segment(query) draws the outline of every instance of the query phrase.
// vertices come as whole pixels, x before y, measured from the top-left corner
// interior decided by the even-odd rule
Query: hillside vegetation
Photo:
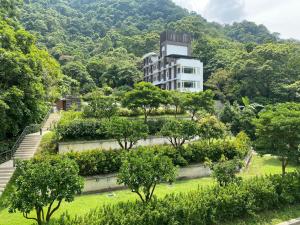
[[[262,102],[270,102],[286,100],[286,93],[292,91],[291,96],[296,96],[295,90],[299,87],[294,83],[299,77],[290,71],[279,71],[279,75],[274,79],[273,74],[266,76],[270,71],[264,71],[271,63],[284,69],[289,65],[280,65],[288,62],[291,57],[295,57],[295,43],[288,43],[279,39],[277,33],[270,33],[265,26],[246,21],[225,26],[215,23],[208,22],[198,14],[190,12],[176,5],[170,0],[83,0],[58,0],[54,1],[42,0],[25,0],[20,19],[25,28],[38,35],[39,45],[46,46],[50,52],[60,63],[65,74],[75,79],[81,83],[79,91],[83,93],[89,92],[97,86],[100,87],[108,85],[114,88],[126,85],[130,86],[143,77],[139,69],[140,57],[145,53],[158,50],[159,33],[166,29],[189,32],[194,35],[194,42],[193,46],[194,56],[202,60],[205,66],[205,80],[209,80],[207,87],[214,89],[221,100],[238,100],[243,96],[249,96],[251,100]],[[251,71],[251,78],[247,75],[246,71],[251,70],[255,64],[264,65],[257,71]],[[249,86],[253,86],[253,82],[261,84],[254,90],[249,90]],[[247,68],[249,60],[253,63]],[[261,52],[260,56],[255,52]],[[277,84],[274,88],[272,83]]]

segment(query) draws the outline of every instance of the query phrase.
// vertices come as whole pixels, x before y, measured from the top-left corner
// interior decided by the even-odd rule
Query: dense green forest
[[[79,93],[87,93],[96,87],[109,86],[114,88],[126,85],[132,86],[133,83],[141,79],[142,75],[139,69],[141,56],[150,51],[158,50],[159,33],[166,29],[190,32],[194,35],[193,54],[204,62],[205,67],[204,74],[207,87],[214,89],[221,100],[239,100],[244,96],[248,96],[251,100],[263,103],[288,100],[297,98],[298,83],[299,77],[297,61],[299,54],[299,46],[296,42],[280,40],[277,33],[270,33],[265,26],[246,21],[225,26],[215,23],[208,22],[201,16],[177,6],[170,0],[51,0],[25,0],[21,13],[20,20],[26,29],[36,34],[40,46],[46,46],[51,54],[61,63],[63,72],[80,83]]]
[[[246,21],[225,26],[207,21],[200,15],[177,6],[170,0],[8,0],[0,0],[0,11],[1,15],[0,28],[1,35],[0,44],[0,61],[1,65],[0,101],[2,136],[17,134],[25,125],[37,121],[46,109],[46,102],[52,101],[59,96],[70,93],[77,94],[85,94],[97,88],[108,86],[115,88],[130,86],[142,79],[142,73],[140,69],[141,57],[145,53],[158,50],[159,33],[166,29],[189,32],[194,35],[193,48],[193,55],[205,63],[204,74],[207,88],[214,90],[217,98],[223,101],[241,101],[241,97],[248,96],[251,102],[256,102],[264,104],[276,102],[291,101],[299,101],[300,83],[300,46],[298,42],[279,39],[278,34],[269,32],[265,26]]]

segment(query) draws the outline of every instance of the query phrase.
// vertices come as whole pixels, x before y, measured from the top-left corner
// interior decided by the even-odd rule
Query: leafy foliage
[[[51,217],[59,208],[63,200],[67,202],[72,202],[74,199],[74,195],[80,193],[83,186],[83,182],[82,178],[78,176],[79,169],[75,162],[68,159],[57,158],[44,159],[35,161],[23,161],[18,163],[17,168],[19,175],[16,180],[16,191],[12,193],[11,199],[10,212],[16,212],[17,210],[21,212],[25,218],[35,220],[40,225],[41,225],[45,222],[49,222]],[[34,210],[36,211],[36,217],[30,217],[29,213]]]
[[[60,82],[63,78],[59,64],[44,50],[38,49],[35,43],[35,37],[21,28],[16,24],[4,20],[0,20],[0,31],[1,35],[0,42],[0,94],[0,106],[1,116],[0,123],[1,127],[0,134],[0,139],[5,138],[10,138],[17,135],[25,126],[31,123],[39,122],[46,111],[48,107],[47,102],[51,102],[61,94],[60,89]]]
[[[133,90],[126,93],[123,102],[123,106],[125,106],[129,108],[130,109],[134,109],[138,108],[142,110],[143,111],[145,123],[146,122],[149,115],[152,111],[156,109],[162,104],[167,104],[167,95],[164,91],[150,83],[145,82],[141,82],[135,85]]]
[[[109,136],[117,140],[117,141],[122,149],[126,150],[130,150],[139,140],[147,137],[148,135],[148,126],[141,121],[139,120],[132,120],[123,118],[119,118],[117,117],[110,120],[107,125],[107,131]]]
[[[226,186],[231,183],[239,183],[241,180],[241,178],[236,176],[236,174],[242,166],[244,164],[240,160],[236,158],[232,160],[227,160],[223,155],[220,160],[220,161],[215,164],[214,164],[210,161],[206,162],[207,166],[209,166],[212,171],[213,171],[212,176],[216,179],[220,186]]]
[[[241,159],[244,158],[249,151],[251,147],[249,139],[245,133],[241,133],[236,138],[230,139],[219,139],[209,144],[207,141],[198,141],[185,145],[180,148],[175,148],[168,145],[163,145],[142,147],[138,147],[139,151],[152,152],[157,155],[169,157],[175,166],[186,166],[193,163],[204,163],[208,159],[214,162],[219,161],[223,154],[227,159],[231,160],[236,157]],[[129,151],[123,149],[117,150],[106,150],[96,149],[94,150],[79,152],[70,152],[65,155],[69,158],[76,161],[79,167],[79,174],[82,176],[91,176],[118,172],[121,166],[121,157]],[[131,151],[137,151],[135,149]]]
[[[187,141],[192,139],[196,136],[197,132],[197,127],[195,123],[195,122],[188,120],[178,120],[172,119],[174,120],[168,120],[163,126],[159,133],[161,135],[168,138],[168,139],[173,146],[173,147],[177,148],[181,146]]]
[[[137,194],[144,203],[148,203],[152,198],[157,184],[164,182],[171,182],[175,181],[176,175],[176,169],[172,163],[171,159],[166,156],[155,155],[153,152],[149,151],[137,150],[138,151],[133,151],[127,154],[123,160],[122,165],[118,174],[118,183],[126,185],[133,192]]]
[[[102,93],[98,92],[92,92],[90,95],[90,99],[87,106],[84,109],[84,116],[87,117],[92,117],[100,119],[105,118],[109,119],[117,114],[118,108],[117,103],[114,97],[110,96],[104,96]]]
[[[226,126],[214,116],[209,116],[202,118],[199,120],[197,130],[198,128],[198,135],[202,138],[209,141],[210,143],[212,140],[213,139],[220,139],[224,137],[226,132]]]
[[[256,145],[255,145],[258,152],[262,154],[270,154],[275,155],[279,157],[282,163],[282,174],[285,174],[285,169],[288,163],[292,160],[298,160],[299,156],[300,136],[300,104],[294,103],[282,103],[276,105],[267,107],[266,110],[259,113],[259,118],[253,121],[256,127],[256,137],[257,135]]]
[[[109,223],[119,225],[135,225],[142,224],[146,225],[171,224],[197,224],[201,225],[214,224],[221,224],[228,221],[231,221],[236,218],[243,218],[267,210],[272,210],[281,207],[287,207],[293,204],[298,204],[300,200],[299,196],[300,185],[299,172],[287,174],[284,178],[279,175],[257,178],[258,177],[243,181],[238,185],[233,183],[223,187],[218,186],[206,189],[200,189],[195,191],[173,195],[169,195],[162,199],[151,201],[147,204],[136,202],[121,203],[116,205],[98,209],[84,216],[71,219],[63,217],[54,225],[65,225],[98,224],[103,225]]]
[[[206,90],[206,91],[195,93],[188,93],[185,100],[184,104],[187,111],[188,110],[190,112],[192,120],[196,119],[196,114],[201,110],[206,113],[210,113],[214,112],[214,101],[213,99],[214,95],[212,91],[210,90]]]

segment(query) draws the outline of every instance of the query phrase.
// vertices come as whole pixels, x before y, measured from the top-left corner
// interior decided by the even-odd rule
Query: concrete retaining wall
[[[108,175],[103,175],[99,176],[87,177],[85,179],[85,183],[83,191],[83,193],[100,192],[108,191],[112,190],[116,190],[126,188],[122,185],[118,185],[117,182],[116,174],[110,174]],[[204,167],[203,164],[194,164],[196,165],[191,165],[187,167],[185,167],[179,168],[177,179],[190,179],[195,178],[206,177],[210,176],[211,172],[209,168]]]
[[[110,140],[105,140],[85,141],[80,141],[64,142],[60,142],[59,145],[59,153],[66,153],[71,151],[75,151],[77,152],[89,150],[94,149],[101,149],[105,150],[116,149],[120,149],[120,147],[116,140],[112,139],[108,139]],[[143,146],[156,145],[169,144],[169,142],[167,138],[152,136],[151,136],[146,139],[138,141],[139,142],[135,145],[138,146]]]

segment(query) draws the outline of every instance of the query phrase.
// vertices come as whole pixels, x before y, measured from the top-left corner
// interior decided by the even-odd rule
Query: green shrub
[[[52,131],[50,131],[42,136],[41,142],[40,142],[38,150],[38,154],[56,154],[58,150],[58,141],[56,133]]]
[[[186,152],[185,153],[184,158],[191,163],[197,163],[204,162],[205,158],[209,158],[211,161],[216,162],[220,160],[222,155],[223,155],[228,159],[230,160],[236,157],[241,158],[245,157],[250,148],[248,148],[248,151],[245,151],[246,147],[244,145],[249,144],[247,143],[243,143],[239,142],[239,145],[237,145],[237,138],[232,138],[234,139],[227,139],[223,140],[223,139],[214,140],[213,142],[209,143],[205,141],[199,141],[188,144],[185,148],[186,148]]]
[[[66,154],[67,157],[71,159],[75,160],[79,167],[79,174],[82,176],[88,176],[104,174],[118,172],[121,165],[121,159],[122,151],[118,150],[102,151],[104,150],[90,150],[92,151],[80,152],[71,152]]]
[[[143,204],[139,202],[130,202],[107,206],[94,210],[84,216],[71,219],[65,215],[52,225],[83,225],[81,224],[100,225],[110,224],[119,225],[168,225],[181,224],[188,225],[192,224],[203,225],[221,224],[236,218],[242,218],[266,210],[276,209],[283,206],[300,202],[300,173],[287,174],[284,178],[280,175],[273,175],[268,177],[254,178],[242,182],[238,185],[234,183],[224,187],[216,186],[209,189],[201,189],[187,193],[175,194],[169,195],[162,199],[156,199],[147,204]],[[294,199],[288,202],[287,199]]]
[[[149,119],[147,122],[149,133],[149,135],[156,135],[159,131],[160,133],[161,128],[162,128],[166,121],[166,119],[162,118],[158,118],[156,119]]]
[[[174,148],[169,145],[164,145],[141,147],[137,148],[146,151],[152,151],[163,156],[168,156],[176,166],[186,166],[193,163],[204,163],[207,158],[214,162],[219,161],[222,155],[223,155],[230,160],[236,157],[242,159],[246,154],[243,143],[239,141],[239,145],[243,150],[239,149],[237,144],[237,138],[231,138],[233,139],[221,140],[216,140],[210,144],[205,141],[200,141],[189,144],[180,148]],[[79,166],[81,176],[91,176],[118,172],[121,165],[121,158],[124,150],[110,150],[108,151],[98,150],[79,152],[72,152],[67,154],[68,157],[75,159]]]
[[[87,140],[94,139],[103,139],[107,138],[105,120],[89,119],[77,119],[66,122],[60,123],[57,126],[56,131],[59,137],[63,140],[68,140],[83,139]]]

